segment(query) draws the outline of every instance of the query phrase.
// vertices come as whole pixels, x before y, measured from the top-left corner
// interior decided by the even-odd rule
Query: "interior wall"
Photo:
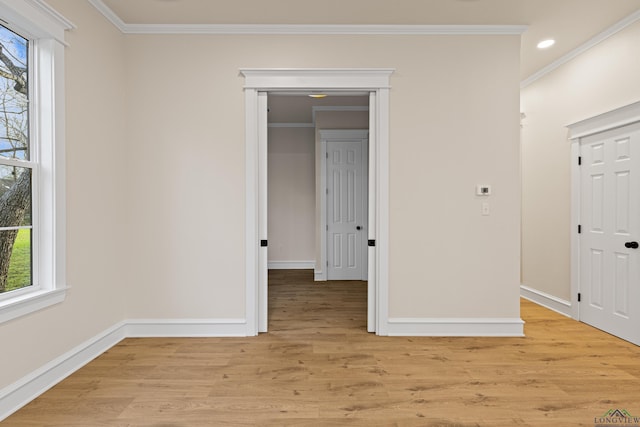
[[[546,76],[523,89],[521,97],[521,109],[525,114],[522,130],[523,231],[522,236],[522,283],[529,287],[567,301],[571,301],[570,288],[570,220],[570,168],[571,164],[567,125],[640,100],[640,23],[636,23],[577,57]]]
[[[287,127],[270,127],[268,133],[268,214],[269,262],[304,262],[313,264],[315,260],[314,256],[315,238],[314,232],[315,214],[315,133],[313,128]]]
[[[316,170],[315,181],[315,214],[316,218],[315,225],[315,258],[316,262],[322,259],[321,234],[326,231],[322,229],[320,218],[321,218],[322,202],[321,195],[324,190],[321,185],[322,181],[322,174],[326,172],[321,169],[321,159],[324,154],[322,150],[320,134],[320,130],[339,129],[369,129],[369,111],[318,111],[316,114],[315,139],[315,166]],[[368,104],[368,96],[363,98]],[[315,268],[322,271],[322,268]]]
[[[64,302],[34,313],[0,324],[0,337],[3,367],[0,371],[0,390],[121,321],[124,314],[123,295],[127,281],[125,262],[128,255],[127,249],[135,239],[126,227],[125,194],[129,179],[126,169],[129,153],[126,142],[125,121],[124,37],[88,3],[71,0],[47,0],[50,4],[78,27],[67,33],[66,40],[69,44],[65,53],[66,81],[66,161],[67,284],[71,287]]]
[[[519,238],[520,234],[519,137],[519,36],[304,36],[128,35],[126,45],[129,154],[136,164],[129,171],[128,200],[136,239],[130,250],[136,262],[130,273],[126,315],[130,318],[243,318],[245,314],[245,250],[244,245],[245,189],[244,81],[237,71],[241,68],[322,68],[393,67],[390,136],[390,312],[393,317],[517,317],[519,313]],[[474,190],[477,183],[493,184],[492,216],[483,217]]]

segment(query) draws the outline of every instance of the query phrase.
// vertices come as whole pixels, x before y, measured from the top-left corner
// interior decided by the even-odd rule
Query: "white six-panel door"
[[[365,171],[365,148],[362,141],[347,142],[339,141],[327,141],[327,148],[327,280],[363,280],[366,276],[366,250],[367,224],[366,195],[367,189]]]
[[[580,170],[581,191],[580,198],[580,290],[581,300],[579,304],[580,320],[624,339],[640,345],[640,249],[634,248],[640,239],[640,125],[636,124],[582,138],[580,146],[581,163]]]

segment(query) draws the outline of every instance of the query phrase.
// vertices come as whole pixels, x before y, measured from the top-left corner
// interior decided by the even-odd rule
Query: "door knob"
[[[626,248],[634,249],[638,249],[639,245],[638,242],[634,241],[630,241],[632,242],[626,242],[625,245]]]
[[[356,228],[357,230],[361,230],[363,228],[361,226],[357,226]]]

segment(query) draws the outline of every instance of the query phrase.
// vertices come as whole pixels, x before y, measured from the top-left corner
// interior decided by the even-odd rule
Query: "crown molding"
[[[614,35],[640,20],[640,10],[639,10],[624,18],[579,46],[533,74],[521,82],[520,88],[523,89],[570,61],[582,54]]]
[[[124,24],[122,31],[127,34],[199,34],[222,35],[520,35],[526,30],[527,26],[459,25],[324,25],[272,24],[188,24],[184,25],[176,24]]]
[[[526,31],[527,26],[519,25],[329,25],[265,24],[132,24],[126,23],[101,0],[89,0],[90,3],[124,34],[199,34],[222,35],[519,35]]]

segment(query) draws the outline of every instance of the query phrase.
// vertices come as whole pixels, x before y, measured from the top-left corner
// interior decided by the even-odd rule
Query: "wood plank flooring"
[[[270,276],[269,333],[249,338],[196,338],[126,339],[3,422],[4,426],[301,426],[594,426],[594,419],[610,409],[623,409],[640,417],[640,348],[523,300],[522,317],[526,321],[524,338],[450,338],[380,337],[366,333],[366,284],[362,282],[337,282],[315,285],[311,271],[271,271]]]

